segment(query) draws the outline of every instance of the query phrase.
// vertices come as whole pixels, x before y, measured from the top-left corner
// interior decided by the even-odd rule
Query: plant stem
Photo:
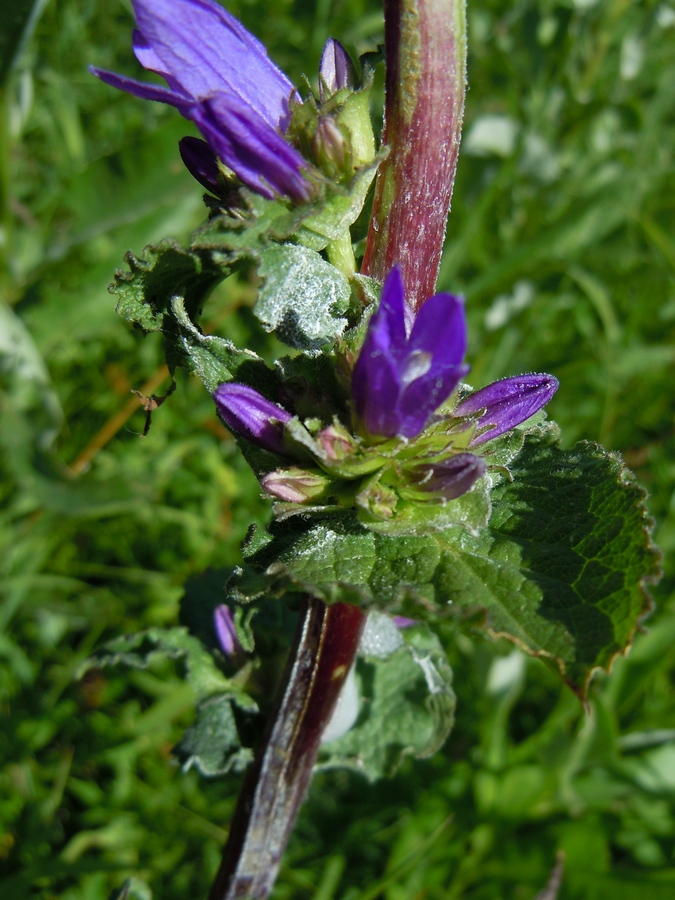
[[[348,230],[338,239],[328,244],[326,251],[329,261],[339,270],[349,278],[353,276],[356,270],[356,264],[350,231]]]
[[[385,0],[385,23],[387,58],[385,142],[390,145],[390,155],[380,168],[362,272],[381,280],[396,262],[401,264],[408,297],[417,309],[435,288],[454,178],[463,111],[466,61],[465,0]],[[278,703],[267,736],[245,780],[238,802],[220,867],[208,900],[263,900],[269,896],[300,807],[309,787],[322,733],[331,716],[343,684],[355,658],[367,614],[357,607],[339,603],[329,607],[315,599],[309,599],[303,612]],[[343,271],[352,269],[351,238],[329,248],[330,261]]]
[[[389,145],[390,153],[378,170],[373,209],[363,267],[373,277],[381,281],[396,263],[401,264],[408,302],[417,310],[435,290],[454,181],[463,115],[466,80],[466,53],[465,0],[385,0],[386,92],[384,143]]]
[[[269,732],[245,780],[232,821],[229,837],[224,849],[220,868],[208,900],[262,900],[269,895],[301,804],[309,787],[322,733],[330,719],[344,681],[353,663],[365,621],[366,614],[356,606],[338,604],[328,607],[317,599],[309,598],[302,613],[294,646],[291,652],[282,690]]]

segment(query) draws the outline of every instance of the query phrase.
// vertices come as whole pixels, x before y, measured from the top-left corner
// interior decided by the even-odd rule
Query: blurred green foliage
[[[275,889],[274,898],[530,900],[544,887],[560,848],[568,860],[560,900],[671,898],[675,889],[675,621],[673,595],[675,528],[675,447],[672,388],[675,360],[674,119],[675,7],[660,0],[471,0],[467,125],[439,287],[467,293],[474,383],[529,370],[556,373],[562,386],[550,407],[568,445],[584,436],[621,451],[649,491],[667,574],[655,592],[658,608],[629,656],[594,683],[588,715],[541,663],[443,628],[458,698],[457,726],[445,749],[427,763],[408,763],[394,779],[370,786],[348,771],[317,776]],[[169,235],[183,240],[203,216],[199,188],[182,169],[175,142],[191,129],[173,110],[115,93],[86,72],[89,63],[138,76],[130,50],[131,17],[128,3],[51,0],[2,93],[2,248],[0,327],[0,568],[1,670],[0,851],[3,896],[103,900],[131,874],[145,880],[161,900],[206,896],[238,788],[235,777],[211,781],[178,770],[170,751],[193,716],[193,697],[168,662],[142,672],[91,672],[78,684],[74,671],[102,640],[149,626],[175,624],[184,581],[194,573],[235,563],[246,526],[266,515],[255,485],[196,379],[179,378],[178,390],[156,413],[146,439],[141,405],[128,417],[130,389],[159,394],[167,388],[158,336],[142,339],[115,315],[106,288],[125,251]],[[293,80],[315,72],[324,39],[332,33],[358,54],[382,41],[381,11],[375,0],[245,0],[228,5],[262,39]],[[270,349],[251,323],[254,285],[241,276],[217,289],[205,313],[210,327],[265,354]]]

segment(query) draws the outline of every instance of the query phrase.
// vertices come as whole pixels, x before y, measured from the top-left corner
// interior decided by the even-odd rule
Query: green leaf
[[[477,601],[488,611],[487,626],[491,635],[508,637],[521,648],[552,663],[576,691],[584,694],[593,667],[609,668],[614,657],[629,647],[639,619],[651,609],[645,583],[658,577],[658,556],[650,540],[650,523],[644,504],[645,496],[617,454],[609,453],[597,444],[582,442],[569,452],[531,438],[511,467],[513,483],[504,481],[492,492],[493,512],[490,527],[475,537],[463,534],[437,574],[451,601],[465,607]]]
[[[458,525],[436,534],[397,536],[376,534],[362,527],[352,513],[337,514],[316,524],[289,522],[271,526],[273,540],[251,556],[248,565],[233,577],[230,588],[234,598],[245,601],[269,591],[277,596],[289,591],[309,592],[327,602],[354,602],[387,610],[400,610],[416,618],[456,617],[459,626],[480,613],[489,636],[508,638],[528,653],[541,657],[583,696],[594,667],[609,668],[614,657],[628,648],[639,619],[651,608],[645,585],[658,575],[658,557],[650,538],[650,522],[644,506],[644,494],[619,457],[594,444],[582,443],[569,452],[558,448],[554,430],[541,428],[528,435],[523,449],[510,466],[510,478],[503,477],[492,491],[492,515],[488,526],[469,530]]]
[[[232,697],[227,695],[217,695],[203,702],[198,708],[195,722],[186,732],[179,744],[174,749],[174,753],[182,761],[184,772],[195,766],[200,773],[207,777],[214,777],[232,772],[237,773],[243,771],[253,758],[252,750],[242,745],[234,710],[238,705]]]
[[[399,647],[390,653],[377,653],[376,644],[365,641],[361,651],[363,657],[358,660],[356,673],[359,684],[360,712],[355,725],[343,736],[324,745],[318,764],[319,768],[348,767],[360,772],[370,780],[392,775],[406,756],[425,757],[433,755],[442,745],[452,728],[455,704],[452,688],[452,673],[437,637],[428,628],[416,627],[407,631],[404,639],[399,636]]]
[[[144,632],[120,637],[108,643],[85,662],[78,674],[79,678],[91,669],[115,665],[123,665],[139,669],[147,668],[155,658],[182,659],[186,668],[186,679],[194,691],[198,702],[196,719],[174,750],[186,769],[195,766],[204,776],[214,776],[243,770],[253,757],[241,734],[242,730],[250,730],[251,719],[259,712],[256,702],[235,682],[226,678],[217,667],[212,656],[201,641],[190,634],[186,628],[178,627],[170,629],[152,628]]]
[[[144,259],[139,259],[130,251],[124,258],[131,271],[126,273],[118,271],[110,291],[120,296],[116,309],[119,314],[128,321],[140,325],[145,332],[163,331],[167,324],[167,318],[171,313],[171,304],[175,297],[182,297],[187,314],[193,321],[200,311],[207,294],[228,272],[214,262],[210,254],[186,250],[168,238],[157,245],[146,248]]]
[[[182,365],[198,374],[210,394],[222,383],[235,379],[239,379],[250,385],[261,388],[271,380],[269,371],[261,358],[251,351],[238,349],[230,340],[214,335],[205,335],[192,322],[186,311],[183,297],[176,296],[172,299],[171,306],[173,321],[165,326],[167,362],[172,373],[178,365]]]
[[[270,245],[260,256],[259,274],[262,280],[254,311],[266,330],[275,332],[288,345],[297,349],[312,349],[337,339],[345,329],[347,321],[344,315],[349,305],[351,290],[348,279],[314,250],[292,244]]]
[[[189,340],[190,353],[180,344],[185,335],[175,335],[172,308],[176,298],[182,298],[185,319],[183,329],[195,324],[207,295],[217,283],[229,275],[237,265],[247,260],[260,268],[261,284],[255,312],[267,330],[278,332],[279,338],[298,350],[316,348],[340,336],[348,323],[344,317],[352,294],[348,279],[319,255],[329,242],[341,238],[359,215],[380,158],[359,169],[349,186],[324,185],[322,197],[295,210],[280,200],[268,200],[242,189],[243,209],[214,216],[193,234],[189,250],[168,239],[145,249],[143,259],[127,252],[128,272],[117,271],[111,291],[119,296],[117,311],[126,320],[139,325],[145,332],[162,331],[167,335],[167,360],[171,369],[192,360],[191,368],[214,387],[226,379],[212,363],[223,351],[214,337],[210,342]]]
[[[344,187],[330,185],[323,205],[317,207],[315,212],[305,218],[302,222],[302,227],[296,236],[299,242],[315,250],[323,250],[329,242],[338,240],[358,218],[363,208],[368,191],[380,164],[388,153],[388,148],[378,154],[370,164],[361,167],[355,174],[349,186]]]
[[[119,637],[111,641],[98,650],[82,665],[77,676],[82,677],[89,669],[120,665],[141,669],[147,668],[153,660],[160,658],[180,659],[186,665],[186,679],[195,692],[198,700],[204,700],[214,695],[226,693],[241,695],[241,706],[251,709],[255,708],[254,702],[220,672],[210,654],[199,640],[188,633],[187,628],[178,627],[170,629],[151,628],[143,632]]]
[[[368,191],[378,168],[388,151],[381,151],[372,162],[359,168],[348,185],[339,185],[327,182],[322,185],[322,194],[315,200],[298,208],[289,207],[281,200],[268,200],[245,189],[241,193],[247,208],[236,215],[223,214],[213,218],[195,233],[193,247],[216,250],[229,256],[230,260],[243,257],[254,258],[258,252],[271,242],[285,243],[291,239],[308,248],[318,251],[324,250],[330,242],[338,240],[355,223],[362,211]]]

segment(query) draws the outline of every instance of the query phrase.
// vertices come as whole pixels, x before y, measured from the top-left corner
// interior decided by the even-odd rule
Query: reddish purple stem
[[[391,152],[378,171],[373,210],[362,272],[382,281],[395,264],[399,263],[403,270],[406,298],[415,311],[434,294],[452,194],[462,125],[466,76],[465,0],[385,0],[386,92],[384,142]]]
[[[245,780],[232,821],[220,868],[208,900],[262,900],[268,896],[275,881],[282,856],[309,786],[323,731],[331,716],[341,689],[356,654],[366,617],[364,612],[356,606],[338,604],[328,607],[319,600],[309,599],[302,614],[276,710],[270,719],[269,731]]]

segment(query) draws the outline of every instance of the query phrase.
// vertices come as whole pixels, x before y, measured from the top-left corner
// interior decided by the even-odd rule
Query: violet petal
[[[192,100],[170,89],[157,85],[146,83],[95,67],[90,65],[89,72],[109,85],[143,99],[163,102],[173,106],[187,118],[187,111],[192,104]]]
[[[243,648],[239,640],[237,635],[232,612],[228,606],[221,604],[214,609],[214,626],[219,644],[226,657],[231,658],[243,652]]]
[[[343,89],[354,87],[355,75],[353,64],[349,55],[343,46],[338,40],[331,38],[325,44],[322,54],[319,69],[319,88],[320,98],[322,102]]]
[[[468,371],[462,360],[466,347],[466,326],[462,299],[449,294],[437,294],[424,304],[407,337],[405,297],[401,270],[397,265],[384,282],[379,309],[371,319],[362,349],[353,371],[352,390],[357,415],[371,434],[389,437],[396,435],[412,439],[425,428],[434,412],[450,395],[463,375]]]
[[[252,120],[248,107],[237,98],[219,95],[196,106],[190,116],[220,159],[246,184],[258,193],[271,198],[279,194],[306,201],[311,194],[311,187],[300,171],[308,166],[303,157],[283,137],[276,129],[261,121]]]
[[[458,405],[455,410],[456,416],[468,416],[486,410],[478,419],[478,427],[493,426],[485,432],[476,436],[471,442],[471,446],[477,446],[502,434],[525,421],[542,408],[552,397],[558,388],[559,382],[555,377],[547,374],[527,374],[506,378],[493,383],[472,394]]]
[[[402,276],[399,268],[395,267],[384,282],[379,309],[371,317],[364,343],[353,370],[352,379],[352,393],[357,414],[371,434],[392,436],[397,433],[398,417],[396,408],[401,388],[398,361],[405,355],[406,337],[404,308],[405,304]]]
[[[416,487],[424,491],[441,497],[446,500],[453,500],[465,494],[486,471],[486,462],[481,458],[469,453],[462,453],[451,457],[442,462],[433,464],[422,464],[414,468],[413,473],[416,480]]]
[[[218,413],[227,427],[235,433],[243,436],[258,446],[276,453],[283,453],[283,426],[293,416],[281,407],[265,398],[254,389],[246,385],[231,382],[221,384],[213,394]]]
[[[413,437],[422,431],[437,408],[448,398],[468,369],[462,362],[467,344],[466,325],[462,299],[449,294],[441,293],[428,299],[422,307],[416,318],[408,343],[408,352],[405,371],[405,386],[398,404],[400,423],[399,433],[407,437]]]
[[[133,0],[138,33],[134,43],[134,51],[142,65],[174,80],[185,93],[200,101],[224,91],[237,94],[269,124],[285,128],[288,123],[288,102],[294,87],[280,69],[270,60],[264,47],[239,21],[214,0]]]

